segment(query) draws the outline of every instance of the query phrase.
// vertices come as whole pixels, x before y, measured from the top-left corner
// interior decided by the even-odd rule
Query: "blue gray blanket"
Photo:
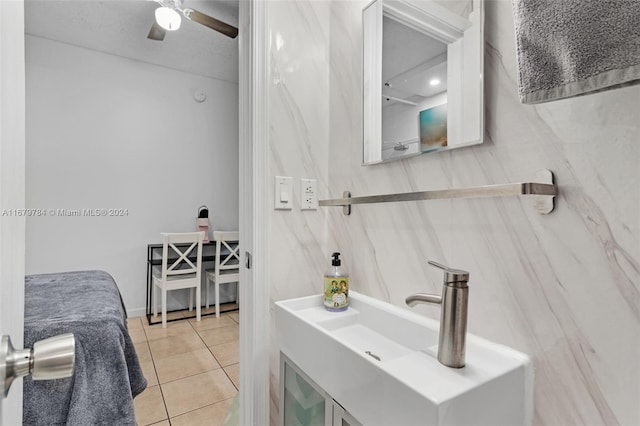
[[[136,425],[133,398],[146,388],[146,383],[132,342],[126,326],[126,315],[117,286],[109,274],[102,271],[81,271],[27,276],[25,284],[25,322],[24,347],[32,347],[34,342],[52,336],[65,333],[74,333],[76,342],[74,374],[72,378],[40,381],[34,381],[27,377],[24,382],[24,404],[23,424],[28,425]]]

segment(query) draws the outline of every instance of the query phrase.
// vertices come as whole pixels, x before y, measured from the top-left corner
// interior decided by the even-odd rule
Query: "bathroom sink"
[[[277,302],[275,311],[280,350],[363,425],[434,425],[445,424],[502,425],[531,424],[533,409],[533,368],[527,356],[510,348],[467,334],[466,366],[459,369],[446,367],[437,361],[439,323],[405,309],[350,290],[350,308],[342,312],[331,312],[324,309],[321,294]]]

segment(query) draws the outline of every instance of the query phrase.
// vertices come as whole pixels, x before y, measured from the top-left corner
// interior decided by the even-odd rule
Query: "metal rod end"
[[[534,195],[535,205],[536,210],[539,214],[546,215],[550,213],[554,210],[555,206],[555,195]],[[536,172],[535,181],[537,183],[542,183],[555,185],[553,172],[547,169],[541,169]]]
[[[351,213],[351,205],[344,205],[343,208],[343,214],[347,216],[349,216]],[[350,191],[344,191],[343,194],[343,199],[350,198],[351,198],[351,194]]]

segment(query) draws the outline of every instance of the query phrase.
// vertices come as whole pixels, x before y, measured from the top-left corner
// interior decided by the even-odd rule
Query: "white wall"
[[[37,209],[127,209],[127,215],[120,217],[30,217],[27,221],[27,274],[90,269],[103,269],[114,276],[130,314],[139,315],[144,312],[146,288],[146,244],[160,242],[160,232],[186,232],[194,230],[198,206],[209,206],[212,229],[238,229],[238,84],[199,76],[32,36],[26,36],[27,117],[27,207]],[[192,96],[196,89],[204,90],[208,98],[202,103],[196,102]],[[182,294],[171,294],[169,303],[174,306],[184,298]]]
[[[282,35],[281,48],[271,50],[272,72],[280,72],[270,92],[270,100],[283,99],[270,110],[272,172],[321,178],[319,198],[337,198],[347,188],[355,196],[515,182],[530,179],[539,167],[554,170],[560,190],[557,210],[547,217],[536,214],[531,198],[437,201],[354,206],[352,216],[344,217],[340,208],[321,208],[316,212],[272,212],[269,230],[278,251],[270,256],[272,297],[277,300],[321,292],[321,275],[331,250],[342,251],[353,289],[400,306],[411,292],[440,292],[442,273],[427,266],[427,258],[470,271],[469,331],[530,354],[535,366],[535,425],[640,424],[640,320],[638,311],[640,287],[640,193],[636,185],[640,180],[640,132],[637,108],[640,91],[638,86],[534,106],[520,105],[517,94],[514,33],[510,1],[489,1],[486,5],[485,97],[486,133],[483,145],[362,168],[361,9],[367,1],[318,2],[291,1],[269,11],[270,33]],[[272,407],[276,410],[277,366],[272,363]],[[420,306],[415,311],[438,320],[439,309]],[[312,47],[304,58],[289,49],[307,42]],[[303,88],[312,87],[330,94],[327,100],[313,92],[305,97]],[[329,68],[309,65],[327,58]],[[275,343],[271,355],[278,356]]]

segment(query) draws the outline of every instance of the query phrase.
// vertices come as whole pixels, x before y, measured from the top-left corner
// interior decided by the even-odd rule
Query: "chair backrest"
[[[216,242],[216,252],[215,271],[225,270],[239,269],[240,256],[239,247],[239,231],[213,231],[213,237]]]
[[[161,233],[163,240],[162,273],[162,278],[165,279],[169,276],[191,274],[196,274],[196,280],[200,279],[202,259],[202,245],[204,237],[204,232],[179,233]],[[195,255],[195,265],[192,260]],[[194,248],[196,249],[194,254]]]

